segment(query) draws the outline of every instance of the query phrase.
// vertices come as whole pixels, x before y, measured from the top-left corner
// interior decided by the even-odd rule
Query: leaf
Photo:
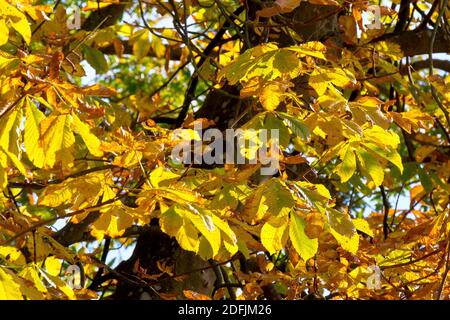
[[[300,73],[298,59],[294,59],[296,55],[286,49],[279,49],[275,43],[266,43],[247,50],[235,60],[223,68],[218,75],[219,80],[224,77],[227,78],[230,84],[234,84],[238,82],[248,82],[250,79],[259,78],[259,81],[272,81],[278,78],[283,77],[287,79],[292,79]]]
[[[356,157],[354,151],[354,149],[348,145],[347,146],[340,150],[339,154],[342,161],[342,163],[338,165],[335,169],[336,173],[338,174],[341,179],[341,182],[344,183],[348,181],[353,175],[356,169]]]
[[[54,287],[60,291],[70,300],[76,300],[76,297],[74,292],[72,288],[70,288],[68,284],[64,281],[58,277],[45,273],[45,276]],[[41,272],[44,273],[44,271]]]
[[[143,30],[143,32],[140,32],[139,35],[134,38],[133,49],[133,53],[138,61],[142,60],[148,53],[149,52],[151,48],[151,44],[149,40],[149,31],[147,30]]]
[[[259,99],[262,105],[266,110],[271,111],[275,110],[283,100],[284,100],[282,96],[284,92],[280,86],[275,83],[271,84],[269,84],[264,87],[259,97]]]
[[[353,16],[349,16],[343,15],[339,17],[339,25],[341,29],[343,32],[344,38],[343,36],[344,40],[347,44],[349,44],[353,45],[357,43],[357,38],[356,33],[357,29],[356,26],[356,22]]]
[[[256,191],[246,200],[243,216],[253,224],[255,224],[266,217],[271,217],[283,216],[289,213],[295,203],[291,193],[286,188],[278,179],[270,179],[258,187]]]
[[[98,137],[90,132],[90,127],[86,124],[82,122],[81,121],[76,114],[72,114],[73,123],[73,127],[76,132],[81,136],[91,154],[97,157],[102,157],[103,153],[100,149],[101,141],[97,138]]]
[[[274,113],[269,112],[264,115],[265,117],[263,126],[264,127],[260,129],[264,129],[268,131],[267,138],[272,139],[272,130],[276,130],[278,133],[278,143],[281,148],[284,149],[289,147],[290,139],[290,135],[289,131],[287,127],[282,120],[278,117],[276,117]],[[263,145],[262,148],[267,147]]]
[[[162,230],[169,235],[175,237],[182,248],[189,251],[193,251],[199,254],[202,258],[207,259],[211,258],[218,254],[221,244],[221,230],[215,226],[214,221],[219,218],[213,216],[213,214],[204,209],[190,205],[187,208],[180,205],[173,205],[160,216],[160,225]]]
[[[317,41],[310,41],[296,46],[293,46],[289,47],[286,49],[291,50],[297,52],[305,56],[309,56],[317,58],[324,60],[326,60],[326,58],[324,54],[326,51],[326,47],[321,42]]]
[[[300,61],[296,53],[290,50],[281,50],[274,56],[273,61],[273,68],[277,69],[281,74],[288,74],[292,76],[293,78],[296,74],[296,72],[299,67],[299,63]]]
[[[0,266],[0,300],[23,300],[23,297],[16,279],[16,276],[7,269]]]
[[[45,117],[45,116],[27,97],[25,105],[26,111],[25,110],[26,118],[24,132],[24,144],[26,152],[29,158],[37,168],[43,168],[45,161],[45,157],[44,150],[40,144],[40,137],[39,126],[41,122]]]
[[[121,205],[111,205],[101,210],[100,217],[93,223],[91,233],[98,241],[101,241],[104,237],[106,235],[112,238],[116,238],[122,236],[126,229],[132,226],[134,221],[133,211],[128,209]]]
[[[303,218],[299,216],[294,212],[291,214],[289,232],[289,236],[292,243],[295,249],[300,255],[304,261],[305,261],[312,257],[316,254],[318,247],[318,239],[312,239],[307,236],[305,232],[306,222]]]
[[[297,191],[300,198],[306,202],[310,206],[317,209],[319,212],[323,212],[327,205],[327,201],[332,198],[330,194],[326,187],[320,184],[314,184],[307,182],[301,181],[297,181],[292,185]]]
[[[42,293],[46,293],[48,291],[44,284],[40,278],[34,266],[28,266],[22,270],[19,275],[23,278],[28,280],[32,282],[34,286],[38,291]]]
[[[104,194],[107,190],[107,186],[108,180],[104,172],[98,171],[76,178],[67,178],[64,182],[47,186],[39,197],[38,205],[52,207],[54,208],[62,206],[71,206],[77,209],[83,208],[88,206],[92,206],[96,204],[100,196]],[[105,195],[103,201],[107,201]]]
[[[272,217],[263,225],[260,236],[262,245],[268,250],[270,254],[274,254],[284,248],[288,238],[288,230],[289,222],[288,213],[283,214],[278,216]]]
[[[107,72],[109,70],[108,63],[103,53],[97,49],[86,45],[83,45],[83,50],[84,56],[88,63],[95,69],[98,74],[102,74]]]
[[[16,265],[24,265],[26,264],[26,260],[21,251],[16,248],[17,247],[9,246],[0,246],[0,258],[8,262],[9,263]]]
[[[355,254],[358,249],[359,241],[359,237],[357,233],[356,234],[356,229],[348,215],[345,213],[340,212],[332,208],[328,208],[326,212],[328,219],[328,223],[331,233],[342,247],[344,249],[351,253]]]
[[[277,112],[277,115],[284,119],[287,126],[291,129],[293,133],[304,141],[308,141],[310,134],[310,132],[308,128],[303,121],[293,116],[283,112]]]
[[[371,229],[368,222],[365,219],[361,218],[356,218],[358,219],[353,219],[352,222],[356,230],[360,231],[372,237],[374,237],[373,231]]]
[[[363,171],[367,172],[372,179],[376,186],[380,186],[383,182],[384,178],[384,172],[383,168],[378,161],[373,155],[366,151],[360,149],[356,151],[359,161]]]
[[[23,38],[27,44],[30,44],[31,38],[31,31],[30,26],[26,17],[24,13],[23,13],[15,7],[7,3],[6,1],[2,0],[0,3],[0,13],[2,17],[7,17],[12,28],[14,28]]]
[[[117,91],[115,89],[98,84],[94,84],[94,85],[83,87],[81,91],[85,95],[89,96],[106,97],[115,96],[117,95]]]
[[[4,19],[0,19],[0,46],[2,46],[8,42],[9,34],[9,30],[6,24]]]
[[[45,167],[53,167],[57,162],[61,161],[64,167],[73,162],[73,157],[72,152],[75,142],[75,138],[72,131],[72,116],[65,114],[64,115],[50,116],[44,119],[40,123],[40,144],[44,147],[45,161]]]
[[[191,290],[183,290],[183,293],[185,297],[191,300],[210,300],[212,299],[208,296]]]

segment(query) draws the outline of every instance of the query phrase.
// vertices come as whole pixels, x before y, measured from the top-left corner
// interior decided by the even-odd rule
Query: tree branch
[[[386,34],[380,37],[373,39],[370,43],[375,43],[379,41],[389,41],[398,44],[402,50],[405,56],[412,56],[424,54],[427,54],[429,50],[429,44],[432,37],[433,31],[431,30],[414,30],[412,31],[406,31],[398,33]],[[436,36],[434,48],[434,53],[450,53],[450,37],[441,29],[439,29]]]

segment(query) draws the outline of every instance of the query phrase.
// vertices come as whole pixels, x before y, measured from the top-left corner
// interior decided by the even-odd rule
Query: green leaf
[[[328,220],[328,226],[331,233],[342,247],[344,249],[354,254],[355,254],[358,248],[359,244],[359,237],[353,224],[349,216],[345,213],[340,212],[332,208],[328,208],[326,213]]]
[[[305,123],[301,120],[293,116],[283,112],[277,112],[277,116],[278,115],[285,120],[286,125],[291,129],[293,133],[304,141],[308,140],[310,136],[310,132],[308,128]]]
[[[356,151],[363,172],[367,172],[372,179],[376,186],[382,185],[384,178],[384,172],[383,168],[378,161],[375,156],[366,151],[362,149],[355,150]]]
[[[84,44],[83,49],[84,56],[89,64],[95,69],[98,74],[102,74],[107,72],[109,68],[108,65],[107,61],[103,53],[95,48],[85,45]]]
[[[278,69],[279,72],[283,74],[289,74],[293,77],[294,77],[296,72],[298,72],[299,64],[300,61],[295,52],[288,50],[281,50],[274,56],[273,61],[273,68]]]
[[[289,233],[290,239],[295,249],[305,261],[314,256],[318,249],[318,239],[311,239],[307,236],[305,232],[306,222],[303,218],[299,216],[294,212],[291,215]]]
[[[282,149],[287,148],[290,142],[290,137],[289,132],[285,125],[284,125],[283,121],[276,117],[275,117],[273,113],[266,113],[266,117],[264,123],[264,129],[269,130],[278,130],[279,140],[279,145],[280,145]],[[267,138],[270,138],[270,134],[269,137]]]
[[[356,169],[356,157],[354,153],[354,149],[350,146],[347,144],[339,153],[340,157],[342,161],[335,169],[336,173],[338,174],[341,179],[341,183],[347,182],[353,175]]]

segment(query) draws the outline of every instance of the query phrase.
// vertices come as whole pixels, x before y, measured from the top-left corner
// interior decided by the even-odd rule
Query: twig
[[[84,213],[103,206],[107,204],[110,204],[120,199],[120,197],[118,196],[103,202],[87,208],[81,209],[49,219],[43,220],[29,227],[10,238],[2,242],[0,246],[4,246],[9,244],[15,240],[21,237],[30,232],[32,232],[41,227],[54,222],[60,219],[71,217],[80,214]]]
[[[443,292],[450,268],[450,244],[448,239],[447,241],[447,248],[446,257],[445,268],[443,276],[438,290],[436,296],[436,300],[442,300],[442,296]]]
[[[433,74],[433,50],[436,37],[440,22],[445,11],[447,6],[448,0],[439,0],[440,10],[437,18],[436,19],[436,24],[433,30],[430,40],[428,56],[429,54],[429,75],[432,76]],[[450,126],[450,118],[448,110],[444,107],[437,94],[436,90],[431,82],[430,84],[432,96],[443,113],[446,119],[448,125]],[[434,2],[438,2],[437,0]]]
[[[380,188],[382,198],[384,209],[383,228],[384,239],[387,239],[390,229],[389,228],[388,221],[388,217],[390,209],[390,205],[388,199],[388,198],[383,185],[381,185]]]
[[[195,96],[195,91],[199,81],[199,74],[197,71],[192,77],[189,83],[181,109],[175,124],[178,128],[182,124],[187,114],[190,105],[192,101]],[[206,60],[205,56],[209,56],[212,51],[219,43],[226,31],[229,26],[229,22],[227,20],[216,34],[212,41],[210,42],[204,50],[202,55],[197,65],[197,68],[201,67]],[[235,10],[233,14],[237,16],[245,9],[242,6]]]

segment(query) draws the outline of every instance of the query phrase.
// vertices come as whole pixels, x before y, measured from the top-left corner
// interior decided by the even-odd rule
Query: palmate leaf
[[[339,144],[334,148],[342,162],[336,166],[334,170],[339,176],[343,183],[348,181],[353,175],[356,170],[356,163],[358,163],[361,171],[364,175],[373,181],[376,186],[382,185],[385,175],[384,170],[386,166],[385,164],[386,160],[396,166],[400,172],[403,172],[403,163],[397,149],[400,142],[398,136],[392,132],[383,130],[381,127],[375,125],[363,131],[363,138],[355,137],[344,143]]]
[[[162,231],[176,238],[181,247],[186,250],[195,252],[205,259],[209,259],[214,257],[218,254],[222,244],[226,250],[233,255],[237,250],[237,239],[234,233],[230,228],[227,223],[222,220],[213,213],[207,210],[194,205],[181,205],[175,204],[161,214],[159,221]]]
[[[254,193],[247,198],[243,214],[243,217],[252,224],[255,224],[269,216],[275,217],[280,216],[284,216],[288,214],[294,205],[295,201],[290,191],[277,179],[270,179],[260,186],[257,189]]]

